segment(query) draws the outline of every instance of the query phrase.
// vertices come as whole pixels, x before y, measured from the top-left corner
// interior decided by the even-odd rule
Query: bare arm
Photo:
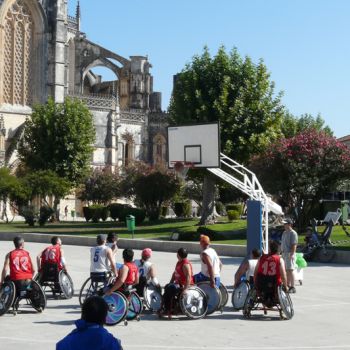
[[[293,244],[291,247],[291,253],[290,251],[291,256],[295,254],[296,252],[297,244]]]
[[[33,277],[35,273],[35,269],[30,256],[29,257],[29,262],[32,268],[32,269]]]
[[[115,262],[114,258],[114,254],[113,254],[111,249],[109,248],[108,247],[107,253],[107,257],[110,263],[111,269],[115,276],[118,276],[118,271],[117,271]]]
[[[184,273],[186,277],[186,286],[185,284],[184,289],[188,288],[191,284],[191,269],[189,264],[184,264],[182,268]]]
[[[234,287],[237,287],[240,282],[241,277],[247,272],[249,268],[249,264],[248,260],[246,260],[242,262],[242,263],[239,267],[235,274],[234,281]]]
[[[106,294],[109,295],[120,288],[121,287],[122,287],[127,277],[129,269],[125,264],[120,270],[119,276],[113,286],[108,290],[107,290]]]
[[[257,277],[260,261],[260,259],[259,259],[256,265],[254,272],[254,284],[255,286],[257,281]]]
[[[210,285],[213,289],[215,285],[215,279],[213,267],[211,260],[207,254],[203,253],[202,255],[202,259],[205,264],[206,264],[208,268],[208,272],[210,277]]]
[[[2,271],[0,284],[2,284],[4,281],[6,277],[6,273],[9,268],[9,254],[7,254],[5,258],[3,269]]]
[[[67,267],[65,258],[63,249],[61,247],[61,263],[64,269],[67,270]]]
[[[285,266],[284,260],[281,257],[280,259],[280,273],[282,281],[283,284],[287,291],[288,288],[287,287],[287,276]]]
[[[44,251],[44,249],[40,254],[39,252],[39,256],[38,254],[36,259],[38,271],[41,269],[41,257]]]

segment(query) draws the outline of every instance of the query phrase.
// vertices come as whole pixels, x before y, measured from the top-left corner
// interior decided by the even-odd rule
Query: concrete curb
[[[190,254],[199,254],[201,251],[199,244],[195,242],[161,241],[162,240],[124,239],[122,238],[118,240],[118,246],[123,249],[130,248],[140,250],[146,248],[150,248],[155,251],[166,252],[176,252],[181,246],[187,249]],[[36,243],[49,243],[52,236],[52,234],[35,233],[21,233],[21,234],[14,232],[0,232],[0,241],[12,241],[15,236],[22,235],[26,241]],[[219,256],[246,257],[246,246],[215,244],[210,246],[212,246],[217,252]],[[77,236],[61,235],[64,245],[90,246],[94,246],[97,238],[93,237]],[[350,265],[350,251],[345,251],[337,250],[336,255],[332,263]]]

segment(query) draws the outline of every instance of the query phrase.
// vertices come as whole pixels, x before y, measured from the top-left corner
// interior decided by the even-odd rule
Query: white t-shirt
[[[153,264],[149,261],[143,261],[140,259],[138,260],[136,260],[135,263],[138,269],[139,275],[140,277],[145,276],[148,281],[150,278],[150,269]]]
[[[249,259],[248,261],[249,267],[246,273],[246,277],[248,281],[251,278],[249,277],[254,277],[255,268],[257,264],[258,260],[259,259]]]
[[[202,254],[204,253],[209,256],[210,259],[212,264],[214,273],[214,277],[220,277],[220,261],[218,256],[215,250],[214,249],[209,247],[202,252]],[[201,271],[205,276],[210,277],[209,274],[208,267],[202,260],[201,263]]]
[[[107,253],[109,248],[105,245],[100,245],[102,246],[98,246],[91,248],[90,252],[91,256],[90,272],[106,272],[110,270],[109,262],[107,257]]]

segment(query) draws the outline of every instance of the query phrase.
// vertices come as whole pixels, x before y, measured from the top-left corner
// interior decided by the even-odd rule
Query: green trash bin
[[[342,219],[345,224],[349,218],[349,201],[345,200],[343,201],[341,201],[341,207]]]
[[[128,231],[131,231],[132,233],[132,238],[134,238],[135,224],[135,217],[132,215],[128,215],[126,218],[126,222]]]

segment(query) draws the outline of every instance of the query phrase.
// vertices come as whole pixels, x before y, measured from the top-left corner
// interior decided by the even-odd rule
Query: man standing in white
[[[113,254],[111,249],[106,244],[106,235],[99,234],[96,240],[98,245],[90,249],[90,253],[91,257],[90,272],[95,273],[103,273],[111,271],[113,272],[115,276],[118,276],[118,272],[117,272]]]
[[[294,271],[296,267],[296,250],[298,242],[298,237],[297,232],[292,229],[292,220],[288,218],[284,220],[284,231],[282,235],[281,246],[282,258],[284,259],[287,276],[287,282],[289,289],[289,293],[295,293],[296,291],[294,284]]]
[[[210,281],[210,285],[213,289],[215,286],[219,288],[220,284],[220,272],[222,268],[222,263],[216,252],[213,248],[209,247],[210,243],[209,237],[201,234],[200,239],[200,244],[202,249],[201,258],[201,272],[195,275],[194,276],[194,280],[196,284],[203,281]]]

